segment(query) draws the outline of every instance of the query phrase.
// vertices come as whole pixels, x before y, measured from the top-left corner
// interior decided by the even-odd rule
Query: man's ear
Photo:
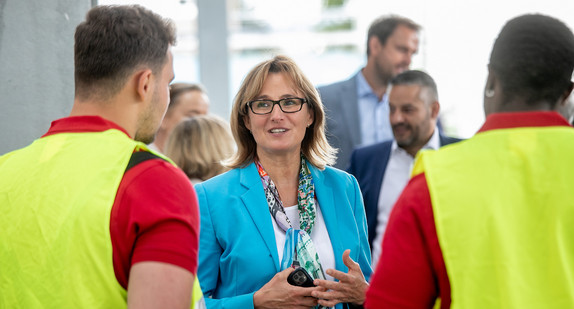
[[[485,93],[488,91],[492,91],[493,95],[494,94],[495,86],[497,82],[497,79],[496,75],[489,65],[488,66],[488,71],[487,80],[485,84]]]
[[[141,101],[145,101],[152,93],[152,89],[153,75],[151,69],[148,69],[140,71],[136,74],[136,95]]]
[[[570,82],[570,84],[568,88],[560,98],[558,102],[557,106],[565,106],[568,102],[569,97],[572,95],[574,95],[572,91],[573,91],[574,87],[574,83],[572,82]]]
[[[438,101],[434,101],[433,103],[432,101],[430,108],[431,106],[431,118],[436,119],[437,119],[438,115],[440,111],[440,105]]]
[[[371,55],[373,54],[377,54],[382,47],[382,45],[380,41],[377,36],[372,36],[368,41],[370,51]]]

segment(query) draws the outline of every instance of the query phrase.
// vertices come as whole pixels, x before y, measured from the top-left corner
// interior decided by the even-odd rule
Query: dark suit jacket
[[[353,149],[362,143],[361,138],[360,117],[358,109],[357,84],[357,73],[350,79],[324,86],[318,88],[322,101],[325,107],[326,121],[326,131],[329,144],[339,150],[335,167],[342,169],[347,167]]]
[[[376,231],[378,211],[378,202],[382,183],[386,169],[390,156],[391,148],[393,140],[387,141],[359,148],[353,151],[347,171],[355,176],[359,184],[363,197],[368,227],[368,233],[369,243],[372,247],[374,239],[376,236]],[[440,142],[440,146],[446,145],[460,141],[460,139],[439,135]]]

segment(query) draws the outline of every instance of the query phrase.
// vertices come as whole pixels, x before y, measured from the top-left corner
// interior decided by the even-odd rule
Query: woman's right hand
[[[259,290],[254,293],[253,299],[254,307],[257,309],[270,308],[286,308],[307,309],[317,305],[317,299],[311,296],[311,291],[324,291],[324,288],[318,287],[300,287],[291,285],[287,282],[287,278],[294,269],[290,267],[278,273],[267,283]]]

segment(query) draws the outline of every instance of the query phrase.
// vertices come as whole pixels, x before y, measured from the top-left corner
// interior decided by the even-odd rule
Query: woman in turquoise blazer
[[[208,308],[309,308],[318,305],[341,308],[345,303],[359,305],[363,303],[368,280],[371,274],[370,255],[362,196],[355,178],[347,173],[324,165],[332,162],[334,150],[326,142],[324,130],[324,111],[316,90],[291,59],[282,55],[257,65],[245,79],[235,100],[231,121],[232,130],[238,145],[238,152],[229,162],[232,170],[195,186],[201,211],[201,224],[198,275]],[[287,284],[287,277],[300,262],[311,273],[316,287],[305,288]],[[285,230],[279,229],[285,223],[293,228]],[[289,247],[289,239],[297,244]],[[308,252],[311,262],[304,260]],[[313,243],[309,252],[307,242]],[[313,227],[305,231],[309,222]]]

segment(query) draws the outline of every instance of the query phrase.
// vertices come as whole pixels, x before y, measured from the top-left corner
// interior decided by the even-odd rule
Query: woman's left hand
[[[338,282],[318,279],[314,280],[314,284],[317,286],[323,287],[328,290],[324,292],[316,291],[312,291],[312,296],[318,298],[321,306],[332,307],[339,303],[352,303],[360,305],[364,303],[368,283],[365,279],[359,264],[354,261],[350,258],[350,250],[346,250],[343,254],[343,261],[349,270],[347,273],[332,269],[326,270],[327,274],[339,280]]]

